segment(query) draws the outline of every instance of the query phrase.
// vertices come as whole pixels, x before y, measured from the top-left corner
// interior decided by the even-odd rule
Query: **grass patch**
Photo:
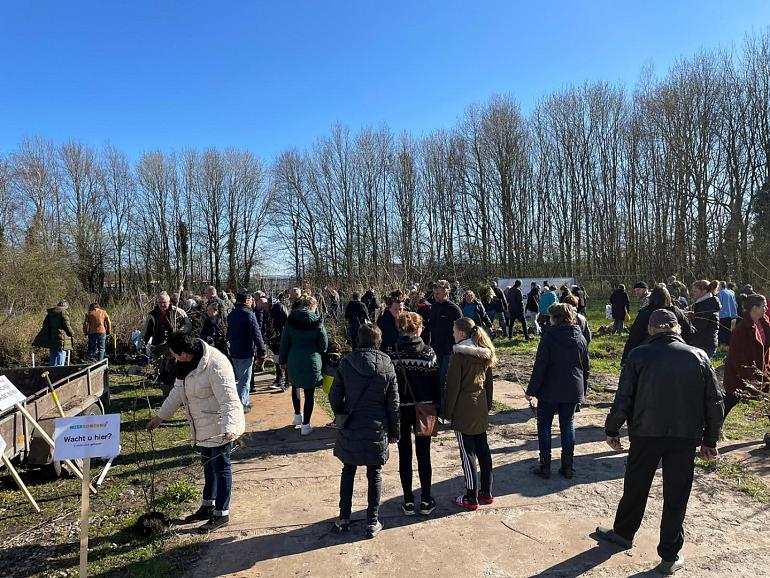
[[[110,369],[112,403],[108,413],[121,413],[121,455],[117,457],[98,494],[91,496],[89,574],[93,576],[160,576],[181,575],[193,547],[178,548],[172,556],[166,554],[171,537],[139,538],[130,530],[138,517],[146,511],[145,493],[148,477],[147,466],[151,461],[150,437],[143,427],[162,402],[161,390],[151,387],[141,388],[141,378]],[[78,525],[81,481],[73,477],[53,479],[47,471],[23,469],[22,475],[41,508],[41,514],[34,514],[5,469],[0,470],[0,539],[5,544],[0,559],[0,575],[9,576],[17,573],[27,576],[76,575],[78,566]],[[177,518],[198,495],[198,487],[202,479],[199,454],[190,445],[190,431],[181,409],[173,419],[154,431],[156,508],[171,518]],[[98,476],[104,461],[94,459],[92,463],[92,476]],[[23,532],[27,532],[21,540],[10,541]],[[148,399],[155,409],[151,411],[146,404]]]
[[[695,463],[696,466],[708,472],[714,472],[724,478],[734,482],[736,489],[762,503],[770,503],[770,488],[758,477],[749,473],[741,466],[728,460],[721,459],[714,462],[708,462],[696,456]]]
[[[499,401],[493,399],[491,410],[494,413],[502,413],[511,411],[515,408]]]
[[[762,414],[759,402],[750,400],[745,403],[740,403],[733,408],[724,424],[723,429],[726,436],[730,439],[740,440],[743,439],[762,439],[765,433],[770,430],[770,420],[767,416]]]
[[[324,410],[324,411],[330,418],[334,419],[334,413],[331,407],[328,396],[321,387],[315,389],[314,395],[315,403]]]

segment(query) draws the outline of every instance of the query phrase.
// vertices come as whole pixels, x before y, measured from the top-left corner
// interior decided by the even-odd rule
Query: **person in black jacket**
[[[509,333],[508,322],[506,315],[509,308],[509,304],[505,294],[496,281],[492,281],[487,296],[489,306],[484,302],[490,321],[490,331],[495,320],[499,316],[499,325],[504,337]]]
[[[361,301],[359,292],[353,292],[351,298],[346,307],[344,315],[348,323],[348,335],[351,346],[354,350],[356,347],[356,339],[359,327],[369,320],[369,316],[365,304]]]
[[[398,316],[397,322],[401,334],[396,344],[386,350],[394,363],[398,384],[400,407],[399,471],[404,497],[402,508],[405,515],[414,515],[416,510],[423,515],[429,515],[435,508],[436,504],[431,495],[432,471],[430,451],[431,437],[414,435],[414,444],[421,487],[421,498],[419,509],[415,508],[414,494],[412,488],[412,434],[415,430],[416,420],[415,403],[432,403],[438,405],[440,398],[438,362],[435,353],[420,337],[423,329],[423,319],[419,314],[412,312],[405,312]]]
[[[262,297],[257,300],[257,308],[261,311],[264,316],[265,324],[265,332],[263,336],[267,346],[273,355],[273,359],[275,363],[275,380],[268,386],[272,389],[279,389],[285,392],[288,388],[285,379],[284,371],[277,362],[277,357],[279,353],[282,333],[288,319],[288,311],[283,303],[278,299],[267,297]]]
[[[666,309],[670,311],[676,316],[681,332],[682,337],[686,343],[689,343],[695,333],[695,330],[684,312],[672,304],[670,295],[666,287],[658,284],[650,293],[648,300],[648,305],[640,310],[630,329],[630,333],[625,345],[621,360],[622,365],[632,349],[643,343],[648,336],[648,328],[650,316],[656,309]]]
[[[630,312],[630,301],[624,284],[619,284],[616,290],[611,295],[609,300],[611,306],[612,316],[614,323],[613,332],[617,334],[622,334],[625,330],[624,324],[626,315]]]
[[[719,281],[698,280],[691,285],[692,293],[695,300],[690,309],[690,318],[696,331],[688,343],[705,351],[711,359],[714,355],[718,346],[719,322],[719,314],[721,306],[716,294],[719,289]]]
[[[514,283],[513,287],[509,289],[507,298],[510,321],[508,332],[508,338],[512,340],[514,322],[519,321],[522,326],[523,333],[525,340],[530,341],[527,323],[524,314],[524,310],[523,295],[521,289],[522,281],[518,279]]]
[[[434,303],[431,307],[429,328],[430,332],[430,344],[436,353],[439,363],[439,371],[441,390],[441,405],[439,415],[443,417],[443,412],[445,405],[446,377],[449,363],[455,342],[453,335],[455,321],[463,316],[462,312],[457,305],[449,300],[450,289],[447,280],[439,280],[434,287]]]
[[[376,312],[379,306],[376,295],[373,288],[368,288],[364,294],[362,298],[362,303],[366,306],[368,313],[369,319],[374,322],[376,318]]]
[[[538,347],[533,370],[526,393],[526,399],[537,398],[537,422],[539,449],[539,463],[531,471],[542,478],[550,478],[551,452],[551,427],[554,416],[558,413],[562,448],[560,473],[569,480],[574,474],[574,415],[578,404],[583,401],[588,389],[589,371],[588,346],[575,322],[575,310],[570,304],[551,304],[549,311],[551,327],[544,331]]]
[[[229,358],[229,346],[227,340],[227,330],[226,321],[221,317],[220,310],[216,303],[209,303],[206,307],[206,317],[203,323],[199,338],[220,351]]]
[[[343,464],[340,486],[340,515],[333,528],[339,532],[349,530],[355,475],[358,466],[366,466],[368,482],[367,537],[372,538],[380,532],[383,527],[378,515],[382,486],[381,471],[389,456],[388,445],[398,442],[400,429],[399,416],[399,399],[396,375],[390,357],[379,350],[381,343],[381,332],[375,325],[364,325],[359,328],[358,338],[359,348],[351,352],[341,360],[329,394],[329,402],[335,414],[348,414],[348,419],[338,432],[333,453]]]
[[[540,287],[534,282],[531,283],[531,288],[527,295],[526,307],[527,315],[531,320],[532,324],[532,328],[535,334],[536,335],[540,335],[541,331],[538,323],[540,292]]]
[[[381,329],[382,337],[381,349],[384,351],[398,340],[399,335],[396,320],[404,308],[404,296],[402,290],[395,290],[390,293],[386,300],[387,309],[382,314],[377,321],[377,326]]]
[[[658,568],[666,576],[682,567],[684,561],[679,553],[684,542],[683,523],[693,480],[695,451],[700,443],[700,455],[707,460],[715,460],[718,454],[716,446],[724,415],[723,394],[710,361],[702,350],[686,345],[680,336],[678,317],[669,309],[657,309],[649,317],[650,339],[629,354],[621,373],[619,387],[605,425],[608,445],[615,451],[623,450],[618,434],[623,424],[628,423],[630,443],[623,492],[612,528],[597,527],[599,537],[631,549],[634,537],[641,524],[652,482],[659,463],[663,463],[664,499],[658,553],[662,560]]]

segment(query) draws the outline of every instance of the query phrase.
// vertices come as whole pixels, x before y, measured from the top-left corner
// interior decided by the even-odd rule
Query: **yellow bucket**
[[[333,375],[324,374],[323,379],[322,388],[324,392],[328,395],[332,386],[334,379]]]

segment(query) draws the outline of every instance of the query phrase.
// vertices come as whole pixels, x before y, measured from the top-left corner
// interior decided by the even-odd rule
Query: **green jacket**
[[[40,331],[35,338],[33,342],[33,346],[50,349],[56,349],[66,351],[71,350],[73,345],[72,339],[74,335],[68,316],[67,309],[59,306],[47,309],[47,315]]]
[[[300,308],[291,312],[282,333],[279,355],[279,363],[288,365],[288,379],[294,386],[306,389],[313,389],[321,385],[323,380],[322,371],[323,366],[322,355],[328,347],[328,337],[322,321],[317,313],[311,312],[304,308]]]
[[[486,366],[491,356],[491,350],[473,345],[472,341],[466,340],[454,346],[447,372],[445,418],[451,421],[452,429],[467,435],[473,435],[485,432],[488,426],[488,414],[492,405],[493,383],[491,368]]]

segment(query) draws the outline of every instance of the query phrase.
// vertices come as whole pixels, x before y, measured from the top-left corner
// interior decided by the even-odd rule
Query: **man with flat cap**
[[[661,459],[663,471],[663,509],[658,550],[661,559],[658,569],[663,575],[670,575],[684,566],[684,560],[680,552],[684,541],[683,524],[693,480],[696,448],[700,444],[700,455],[706,460],[715,460],[718,454],[716,446],[724,415],[723,395],[709,358],[703,351],[685,344],[676,316],[670,310],[658,309],[651,313],[648,330],[651,338],[630,352],[621,373],[619,387],[605,426],[608,446],[617,451],[623,450],[619,437],[621,426],[627,422],[630,444],[624,481],[624,489],[612,528],[597,527],[597,536],[629,549],[641,524],[653,478]]]

